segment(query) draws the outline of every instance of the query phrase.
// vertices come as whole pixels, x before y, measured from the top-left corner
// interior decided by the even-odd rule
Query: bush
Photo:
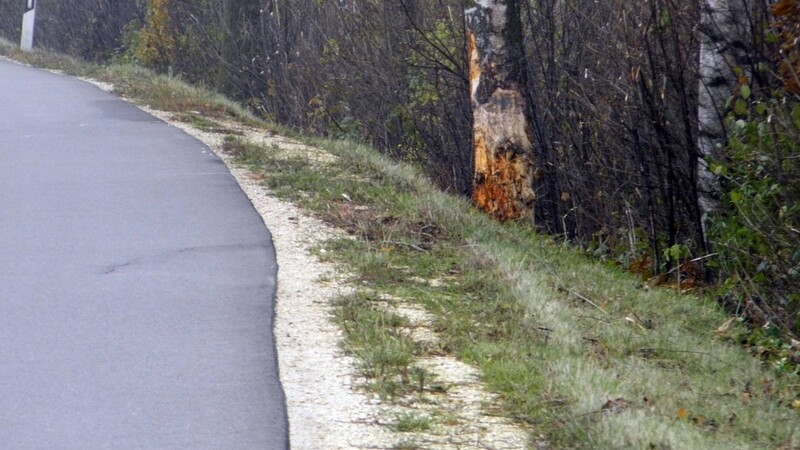
[[[730,159],[727,163],[714,166],[715,172],[722,176],[725,186],[723,205],[728,213],[717,218],[711,231],[713,240],[719,250],[720,271],[725,280],[722,286],[729,305],[759,325],[772,324],[790,333],[797,334],[800,330],[800,245],[800,141],[800,102],[784,98],[747,105],[750,90],[745,87],[735,103],[730,117],[728,153]]]

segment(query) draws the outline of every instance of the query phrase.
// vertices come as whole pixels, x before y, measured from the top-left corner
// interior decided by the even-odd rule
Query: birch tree
[[[737,72],[744,78],[748,46],[749,22],[747,0],[701,0],[701,40],[699,66],[698,126],[696,178],[697,182],[699,207],[702,214],[703,233],[706,233],[708,216],[718,209],[720,188],[718,177],[710,170],[709,159],[719,158],[719,149],[725,142],[724,117],[726,113],[726,105],[737,87]]]
[[[477,206],[495,218],[502,221],[530,216],[535,195],[532,187],[533,179],[533,136],[526,90],[526,75],[520,7],[518,0],[477,0],[475,7],[466,11],[466,17],[469,59],[469,74],[473,112],[473,129],[475,164],[474,190],[473,197]]]

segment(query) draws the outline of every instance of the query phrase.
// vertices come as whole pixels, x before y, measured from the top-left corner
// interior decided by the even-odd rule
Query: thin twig
[[[428,250],[426,250],[414,244],[397,241],[384,241],[385,244],[389,244],[408,247],[420,252],[428,252]]]
[[[611,314],[594,302],[588,298],[582,295],[581,294],[570,289],[565,289],[568,293],[587,303],[596,308],[600,311],[609,316],[611,315]]]
[[[692,263],[697,262],[714,257],[720,255],[717,253],[712,253],[707,255],[706,255],[689,260],[687,263]],[[667,272],[665,275],[670,275],[675,272],[679,270],[680,270],[681,264],[679,264],[679,265]]]

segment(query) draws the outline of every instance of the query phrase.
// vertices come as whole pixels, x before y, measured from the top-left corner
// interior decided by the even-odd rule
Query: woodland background
[[[522,0],[529,100],[534,116],[537,177],[534,225],[539,229],[649,278],[679,278],[678,287],[690,290],[711,280],[722,305],[758,325],[768,324],[788,334],[800,332],[800,247],[796,243],[800,237],[800,108],[797,79],[800,8],[797,1],[737,0],[748,7],[740,25],[748,30],[749,41],[732,43],[743,47],[747,57],[744,67],[730,67],[740,79],[723,114],[728,134],[724,157],[711,165],[723,182],[722,211],[712,219],[708,235],[702,233],[695,170],[697,148],[698,56],[700,48],[700,2],[677,0],[610,0],[599,2],[576,0]],[[96,62],[134,62],[224,92],[266,118],[298,130],[368,142],[385,153],[419,166],[445,190],[467,197],[472,187],[471,119],[463,11],[473,2],[456,0],[38,0],[36,44]],[[0,0],[0,35],[17,41],[25,1]]]

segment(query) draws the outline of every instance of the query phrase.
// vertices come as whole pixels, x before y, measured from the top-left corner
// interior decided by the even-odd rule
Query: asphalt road
[[[11,449],[142,449],[287,449],[288,427],[272,332],[276,263],[270,236],[262,221],[221,161],[199,141],[87,83],[59,75],[0,61],[0,447]]]

